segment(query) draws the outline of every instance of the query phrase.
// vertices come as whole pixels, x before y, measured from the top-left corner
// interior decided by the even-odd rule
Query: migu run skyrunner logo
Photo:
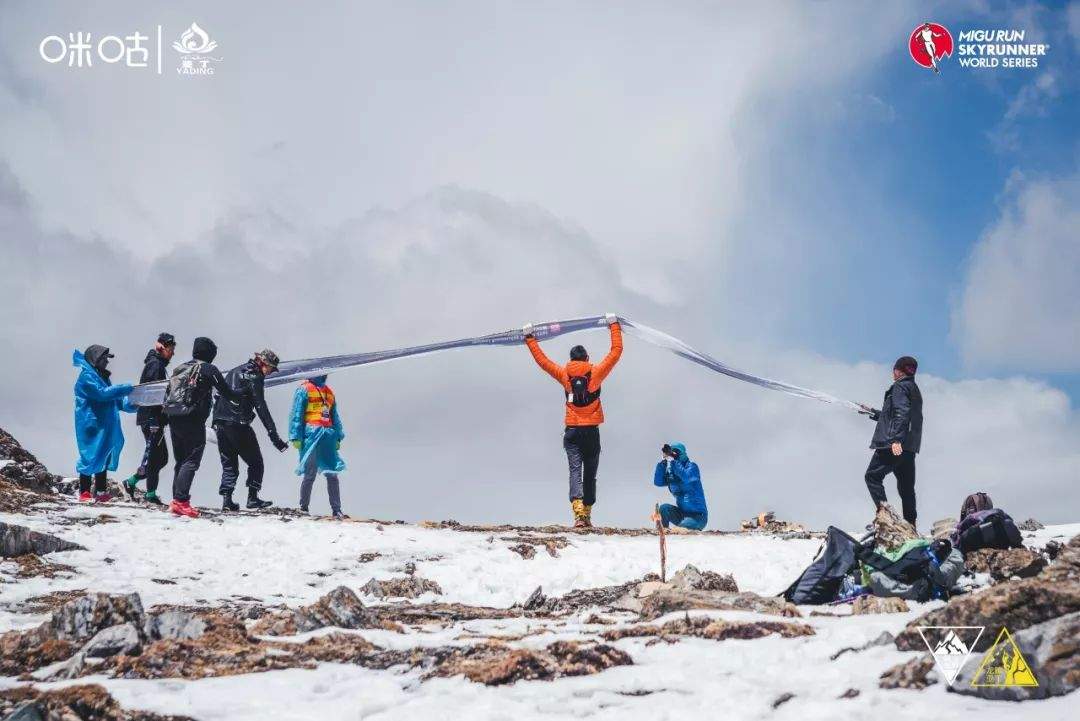
[[[1014,28],[995,28],[961,29],[956,37],[943,25],[932,22],[923,22],[915,27],[909,36],[908,49],[912,60],[921,67],[932,70],[936,74],[941,73],[941,64],[944,59],[956,56],[956,61],[963,69],[1033,69],[1039,67],[1039,59],[1047,55],[1050,46],[1045,43],[1028,42],[1027,30]]]

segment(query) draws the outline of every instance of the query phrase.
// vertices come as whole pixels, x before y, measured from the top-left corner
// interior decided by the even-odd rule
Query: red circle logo
[[[912,58],[919,66],[939,72],[938,64],[941,58],[952,55],[954,46],[951,33],[942,25],[935,23],[927,22],[917,26],[912,32],[909,38],[909,51]]]

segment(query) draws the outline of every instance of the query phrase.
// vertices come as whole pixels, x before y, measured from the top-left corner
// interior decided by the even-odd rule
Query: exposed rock
[[[906,612],[910,610],[904,599],[893,597],[881,597],[870,595],[865,595],[856,598],[852,605],[852,615],[874,614],[887,613],[897,613]]]
[[[782,694],[775,699],[772,704],[772,708],[776,709],[785,703],[796,697],[795,694],[788,692]]]
[[[619,601],[630,596],[631,592],[636,590],[641,581],[631,581],[623,584],[589,589],[577,589],[569,592],[557,598],[547,598],[544,603],[544,610],[552,612],[583,609],[591,606],[612,607],[619,607]],[[649,574],[643,580],[647,581],[660,579],[654,574]]]
[[[64,564],[48,561],[34,554],[24,554],[11,559],[18,567],[16,574],[19,578],[29,578],[33,577],[54,578],[76,573],[74,567]]]
[[[509,549],[521,554],[523,558],[529,559],[535,556],[536,547],[544,547],[550,557],[558,557],[558,550],[568,546],[569,542],[564,536],[555,536],[541,537],[523,534],[518,536],[502,537],[502,541],[519,542]]]
[[[529,560],[535,557],[536,551],[535,546],[523,543],[514,546],[510,546],[509,550],[519,554],[524,560]]]
[[[830,660],[835,660],[846,653],[851,652],[860,652],[875,647],[893,644],[895,640],[893,634],[887,631],[883,631],[878,637],[858,647],[846,647],[839,650],[830,656]]]
[[[879,686],[884,689],[923,689],[938,682],[937,672],[935,671],[933,658],[925,654],[889,669],[880,676]]]
[[[727,621],[702,617],[687,617],[667,622],[660,626],[654,625],[635,625],[606,631],[601,635],[605,640],[613,641],[629,637],[639,637],[652,636],[656,637],[689,636],[714,640],[739,639],[755,639],[774,634],[787,638],[815,635],[813,628],[805,624],[768,621]]]
[[[523,605],[524,610],[533,610],[542,608],[546,600],[542,590],[542,586],[538,586],[530,595]]]
[[[860,691],[855,688],[848,688],[845,692],[838,697],[838,699],[850,699],[858,697],[860,695]]]
[[[129,622],[139,629],[144,629],[146,617],[138,594],[117,595],[100,593],[96,593],[79,598],[64,605],[54,613],[51,619],[40,627],[49,638],[78,642],[85,642],[102,630]]]
[[[964,559],[966,569],[970,571],[989,574],[994,581],[1002,581],[1015,577],[1026,578],[1038,575],[1047,565],[1047,559],[1037,552],[1027,548],[995,549],[987,549],[975,550],[967,554]]]
[[[170,639],[177,640],[198,638],[206,631],[206,622],[196,614],[190,611],[174,610],[167,610],[150,616],[146,625],[146,635],[153,639]]]
[[[377,598],[416,598],[425,593],[431,592],[442,596],[442,590],[436,582],[412,575],[401,578],[382,580],[371,579],[363,586],[359,590],[361,594],[373,596]]]
[[[0,556],[7,557],[13,557],[28,554],[43,555],[57,551],[80,550],[85,550],[84,547],[49,534],[33,531],[23,526],[0,522]]]
[[[321,598],[314,604],[273,616],[267,616],[260,620],[253,629],[253,633],[267,635],[289,635],[327,627],[335,627],[351,629],[368,628],[381,628],[386,625],[362,603],[356,593],[344,586],[340,586]]]
[[[990,699],[1019,701],[1064,695],[1080,688],[1080,613],[1072,613],[1015,633],[1012,637],[1037,682],[1038,686],[971,686],[972,682],[983,662],[966,664],[950,690],[956,692]],[[995,659],[1000,667],[1002,661]]]
[[[463,675],[472,681],[489,685],[500,685],[523,680],[550,680],[566,676],[577,676],[594,674],[611,667],[632,664],[630,656],[621,650],[602,644],[588,644],[561,640],[542,649],[515,649],[499,644],[486,644],[469,647],[456,648],[436,665],[425,677],[448,677]]]
[[[359,555],[357,562],[362,564],[371,562],[382,556],[384,554],[377,552],[367,552]]]
[[[955,528],[958,522],[955,518],[946,518],[934,522],[931,527],[931,536],[935,539],[940,539],[949,538],[952,532]]]
[[[741,521],[739,529],[743,532],[760,532],[780,535],[786,538],[809,538],[811,534],[806,528],[799,524],[775,519],[775,512],[765,511],[750,519]]]
[[[45,466],[38,461],[35,456],[21,446],[17,440],[0,427],[0,477],[13,484],[40,493],[52,494],[54,484],[62,480],[60,476],[50,473]]]
[[[101,630],[83,646],[79,653],[88,658],[104,658],[121,653],[128,654],[138,653],[141,647],[140,631],[131,622]]]
[[[125,710],[101,685],[76,685],[48,691],[44,691],[32,686],[21,686],[0,690],[0,717],[10,721],[194,721],[188,717],[162,715],[143,711]]]
[[[407,602],[394,603],[369,606],[368,610],[378,618],[382,629],[399,630],[398,624],[420,625],[434,623],[448,624],[467,620],[516,618],[522,615],[521,609],[494,608],[451,603],[412,604]]]
[[[1080,611],[1080,535],[1076,535],[1060,552],[1057,559],[1039,575],[1018,581],[1000,583],[978,592],[955,597],[944,607],[933,610],[914,620],[897,636],[896,645],[900,650],[922,651],[926,648],[915,626],[985,626],[996,629],[1004,626],[1014,633],[1062,616]],[[985,651],[995,641],[992,634],[984,632],[974,650]]]
[[[722,574],[711,571],[701,571],[694,566],[689,564],[672,576],[670,583],[674,588],[689,590],[721,591],[729,593],[737,593],[739,590],[736,582],[731,574]]]
[[[1033,518],[1028,518],[1028,519],[1019,524],[1018,529],[1026,531],[1036,531],[1045,528],[1044,524]]]
[[[907,541],[919,538],[919,535],[914,527],[895,512],[889,504],[883,503],[878,508],[873,521],[873,525],[875,536],[875,547],[880,547],[890,551],[899,548]]]
[[[1043,551],[1050,561],[1054,561],[1065,546],[1060,541],[1054,540],[1050,540],[1045,544]]]
[[[70,601],[86,595],[86,589],[73,589],[64,591],[56,591],[44,595],[32,597],[19,604],[20,612],[39,614],[53,611]]]
[[[653,619],[674,611],[701,609],[732,610],[750,611],[787,617],[800,617],[801,615],[796,606],[778,597],[763,597],[751,592],[729,593],[718,591],[682,590],[673,589],[668,591],[660,591],[643,600],[640,614],[643,619]]]

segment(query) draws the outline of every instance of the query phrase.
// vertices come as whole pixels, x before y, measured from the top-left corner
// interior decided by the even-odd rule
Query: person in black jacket
[[[168,463],[169,457],[165,439],[165,418],[161,406],[140,406],[137,413],[137,424],[144,435],[145,447],[140,466],[134,474],[123,482],[123,487],[133,501],[136,497],[135,492],[140,480],[145,479],[147,483],[147,490],[144,496],[146,502],[156,505],[163,505],[157,494],[160,472]],[[174,354],[176,342],[173,335],[163,331],[158,337],[154,347],[147,353],[139,384],[166,380],[167,375],[167,367]]]
[[[239,476],[239,460],[243,459],[248,468],[246,483],[248,491],[247,509],[264,509],[273,503],[257,497],[262,485],[264,464],[258,441],[251,424],[257,414],[267,432],[271,442],[280,453],[289,446],[279,435],[272,417],[266,405],[264,394],[265,376],[277,370],[279,357],[269,349],[260,351],[248,362],[226,373],[226,383],[234,394],[231,398],[219,396],[215,401],[213,425],[216,433],[222,466],[222,476],[219,492],[223,498],[221,510],[236,511],[240,506],[231,499]]]
[[[877,423],[870,445],[874,452],[865,474],[865,481],[874,502],[878,507],[887,500],[883,482],[886,475],[892,473],[896,476],[898,492],[901,498],[903,517],[914,526],[917,518],[915,488],[915,456],[920,451],[923,421],[921,393],[915,381],[918,363],[913,357],[903,356],[894,363],[892,386],[885,392],[881,411],[862,405],[864,411]]]
[[[171,414],[168,399],[165,408],[175,459],[175,469],[173,487],[173,498],[169,510],[178,515],[197,517],[199,512],[190,505],[190,491],[194,476],[200,466],[206,443],[206,421],[211,411],[211,388],[228,398],[233,395],[219,370],[212,363],[217,353],[217,347],[211,339],[204,337],[194,339],[193,360],[178,367],[173,374],[174,378],[183,372],[187,366],[198,363],[198,374],[193,376],[196,380],[191,395],[191,408],[181,415]]]

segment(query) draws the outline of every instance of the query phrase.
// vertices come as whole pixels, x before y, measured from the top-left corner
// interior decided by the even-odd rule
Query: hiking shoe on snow
[[[174,499],[170,504],[170,510],[174,515],[185,516],[193,518],[197,518],[199,514],[198,510],[190,505],[190,501],[178,501]]]
[[[575,520],[573,527],[576,528],[587,528],[591,527],[591,523],[588,518],[580,517]]]
[[[255,494],[250,494],[246,503],[246,508],[251,509],[261,509],[268,508],[274,504],[270,501],[261,499]]]
[[[302,513],[307,514],[309,514],[309,510],[307,506],[301,506],[297,509]]]
[[[78,499],[81,502],[89,502],[93,500],[93,495],[88,491],[80,492]]]
[[[143,500],[147,503],[152,505],[163,506],[164,504],[157,495],[156,491],[147,491],[144,496]]]
[[[109,492],[96,493],[93,500],[98,503],[107,503],[111,501],[113,497]]]
[[[122,486],[125,491],[132,501],[136,501],[136,496],[135,492],[137,489],[139,480],[136,474],[132,476],[122,482]]]
[[[348,519],[349,516],[340,511],[334,511],[331,516],[336,520],[341,520]]]
[[[233,501],[231,495],[224,495],[222,503],[222,510],[234,512],[239,510],[239,504]]]

